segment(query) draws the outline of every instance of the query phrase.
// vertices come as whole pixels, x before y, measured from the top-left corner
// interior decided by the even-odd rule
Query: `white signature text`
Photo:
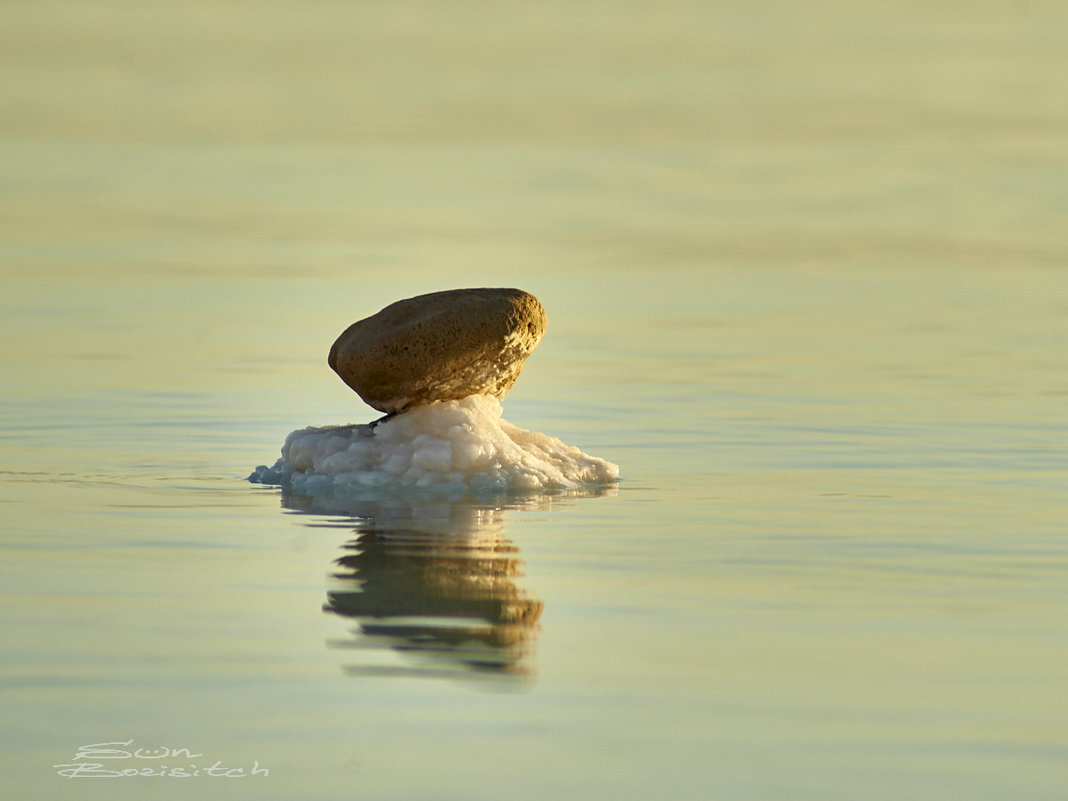
[[[204,753],[195,753],[187,748],[175,748],[164,746],[152,748],[135,747],[132,740],[104,742],[79,746],[71,762],[53,765],[58,775],[68,778],[118,778],[138,776],[180,778],[212,777],[219,778],[244,778],[252,776],[269,776],[269,770],[255,760],[251,767],[226,766],[220,759],[209,765],[202,762],[194,762],[204,757]],[[104,762],[100,760],[120,760],[123,762]]]

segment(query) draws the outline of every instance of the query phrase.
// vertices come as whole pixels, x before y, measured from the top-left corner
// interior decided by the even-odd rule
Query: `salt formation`
[[[329,352],[328,364],[371,407],[391,414],[422,404],[483,394],[502,399],[515,383],[526,359],[539,343],[547,325],[545,311],[534,296],[517,289],[492,289],[482,288],[437,292],[396,302],[372,316],[354,323],[340,335]]]
[[[538,344],[545,330],[545,311],[534,296],[516,289],[469,289],[429,294],[401,301],[349,327],[332,346],[328,363],[371,406],[389,415],[373,424],[305,428],[290,434],[274,467],[259,466],[248,479],[256,483],[279,484],[300,495],[357,495],[394,490],[423,491],[446,495],[544,492],[609,484],[618,480],[618,467],[546,435],[521,429],[503,420],[500,401],[516,381],[525,360]]]
[[[608,484],[618,479],[618,466],[587,454],[551,436],[518,428],[502,419],[500,402],[484,394],[421,406],[373,427],[366,425],[308,428],[292,432],[287,438],[280,458],[273,467],[259,466],[249,480],[260,483],[282,484],[301,495],[333,494],[358,495],[377,490],[408,489],[446,495],[524,493]]]

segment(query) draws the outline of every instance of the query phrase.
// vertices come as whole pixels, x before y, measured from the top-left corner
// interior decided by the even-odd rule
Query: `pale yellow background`
[[[0,28],[0,562],[4,778],[10,797],[369,799],[936,799],[1061,801],[1068,786],[1068,424],[1068,13],[1060,2],[206,2],[15,2],[5,3]],[[475,285],[519,286],[537,294],[549,311],[549,332],[504,406],[507,418],[621,464],[619,495],[500,512],[501,534],[518,547],[531,593],[546,603],[527,681],[483,693],[476,683],[345,675],[356,655],[327,645],[353,635],[319,608],[353,521],[283,514],[276,493],[243,483],[253,465],[272,461],[290,429],[374,417],[324,365],[330,342],[352,321],[418,292]],[[272,769],[267,780],[131,783],[60,780],[52,769],[85,743],[133,738]]]

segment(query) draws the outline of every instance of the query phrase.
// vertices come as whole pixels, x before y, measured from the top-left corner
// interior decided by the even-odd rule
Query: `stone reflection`
[[[363,532],[345,547],[351,551],[337,562],[346,571],[337,575],[353,587],[329,592],[325,610],[357,620],[365,642],[373,639],[422,662],[422,666],[403,669],[380,667],[348,668],[352,673],[384,672],[451,673],[457,669],[517,675],[531,674],[530,657],[544,603],[523,591],[516,582],[521,566],[516,547],[503,538],[482,536],[470,538],[418,532],[372,530]]]
[[[355,622],[354,638],[330,642],[330,646],[360,651],[360,658],[345,667],[348,674],[467,678],[528,678],[534,675],[533,653],[544,603],[521,586],[522,566],[518,547],[504,536],[504,509],[465,502],[364,501],[345,510],[358,519],[353,538],[344,545],[345,553],[336,561],[335,586],[328,592],[324,610]],[[326,512],[320,498],[310,506],[302,502],[303,511]]]

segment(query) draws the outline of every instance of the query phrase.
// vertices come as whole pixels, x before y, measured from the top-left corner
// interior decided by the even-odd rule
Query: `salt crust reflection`
[[[351,676],[398,676],[509,681],[527,681],[535,677],[534,654],[544,602],[522,585],[522,563],[519,547],[504,535],[505,516],[513,510],[550,510],[568,499],[607,494],[612,488],[591,488],[586,490],[518,499],[496,505],[464,501],[400,499],[357,500],[283,493],[283,505],[290,510],[319,515],[343,515],[357,521],[333,572],[334,584],[328,592],[324,611],[355,622],[351,638],[329,641],[329,647],[361,653],[343,668]]]

